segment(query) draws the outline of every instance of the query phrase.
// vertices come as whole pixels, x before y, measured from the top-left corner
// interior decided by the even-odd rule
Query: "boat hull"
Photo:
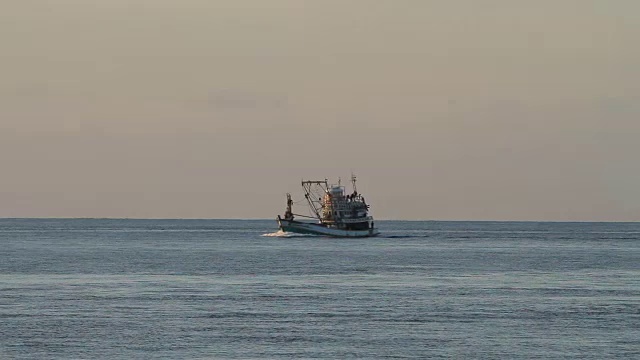
[[[280,230],[287,232],[290,232],[302,234],[307,234],[328,236],[335,237],[353,238],[360,237],[371,237],[379,235],[379,231],[374,228],[363,230],[347,230],[328,227],[321,224],[291,220],[286,220],[278,217],[277,220]]]

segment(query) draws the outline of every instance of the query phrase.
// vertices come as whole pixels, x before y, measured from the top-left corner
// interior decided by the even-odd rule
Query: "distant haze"
[[[300,181],[303,177],[347,181],[352,171],[360,178],[359,186],[377,219],[638,221],[640,212],[640,2],[628,0],[435,1],[423,0],[268,0],[104,0],[6,0],[0,6],[0,217],[268,218],[283,212],[287,191],[302,201]]]

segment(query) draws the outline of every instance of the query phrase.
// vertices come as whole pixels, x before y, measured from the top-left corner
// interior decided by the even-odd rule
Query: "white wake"
[[[285,238],[298,237],[302,237],[315,236],[311,234],[302,234],[290,232],[286,232],[281,230],[278,230],[278,231],[271,233],[262,234],[261,236],[268,237],[276,237]]]

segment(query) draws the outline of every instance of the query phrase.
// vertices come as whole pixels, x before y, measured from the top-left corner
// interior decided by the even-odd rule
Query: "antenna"
[[[352,171],[351,175],[351,179],[354,192],[357,192],[356,183],[356,177],[353,173]]]

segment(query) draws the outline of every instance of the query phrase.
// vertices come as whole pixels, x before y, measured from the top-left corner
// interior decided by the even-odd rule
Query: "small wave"
[[[431,236],[429,235],[391,235],[387,236],[384,236],[384,238],[393,239],[413,238],[427,238]]]

